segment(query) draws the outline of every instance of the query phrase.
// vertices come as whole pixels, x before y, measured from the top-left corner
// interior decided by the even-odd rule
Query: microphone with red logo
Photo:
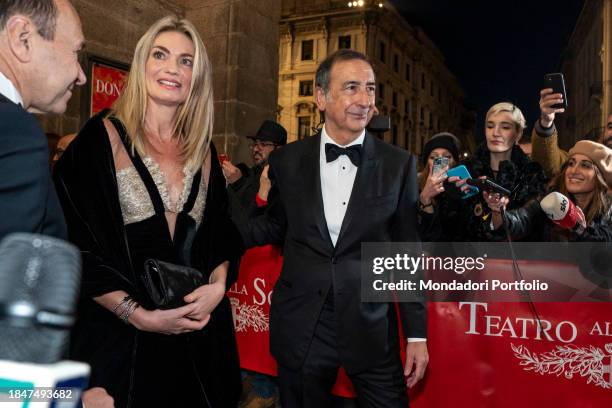
[[[582,210],[564,195],[558,192],[551,192],[540,201],[540,206],[550,220],[554,223],[565,229],[574,230],[579,233],[583,232],[586,227],[586,221]]]

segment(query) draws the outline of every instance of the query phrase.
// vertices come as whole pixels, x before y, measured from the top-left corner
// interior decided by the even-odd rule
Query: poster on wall
[[[115,101],[119,96],[127,83],[128,67],[117,64],[93,60],[91,64],[90,75],[90,117],[106,108],[110,108]]]

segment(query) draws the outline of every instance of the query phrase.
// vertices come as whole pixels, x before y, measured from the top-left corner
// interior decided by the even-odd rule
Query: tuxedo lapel
[[[308,203],[311,213],[311,215],[314,219],[322,239],[333,249],[333,244],[331,240],[324,212],[321,186],[320,165],[320,143],[321,135],[319,134],[311,137],[304,154],[301,158],[300,168],[304,170],[303,179],[305,184],[304,187],[305,194],[303,198],[310,197],[313,199]]]
[[[372,176],[375,172],[378,165],[378,160],[375,154],[375,142],[370,135],[366,133],[362,149],[362,162],[358,169],[345,216],[342,223],[336,246],[338,248],[352,221],[358,211],[363,205],[364,198],[367,190],[371,183]]]

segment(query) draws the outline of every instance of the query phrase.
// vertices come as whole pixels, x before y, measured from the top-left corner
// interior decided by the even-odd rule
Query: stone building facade
[[[248,158],[248,150],[245,136],[254,133],[264,119],[274,119],[276,114],[278,63],[278,23],[280,16],[281,0],[110,0],[103,1],[88,0],[72,0],[81,18],[86,41],[85,52],[82,57],[82,65],[86,70],[91,56],[109,60],[126,65],[130,64],[137,41],[152,23],[163,16],[174,14],[190,19],[198,29],[206,45],[213,68],[215,107],[214,141],[219,150],[227,151],[234,161],[242,161]],[[60,135],[77,132],[89,116],[88,82],[85,86],[76,90],[65,115],[41,116],[40,120],[46,132]]]
[[[569,106],[566,113],[559,115],[556,120],[556,125],[559,130],[560,145],[565,148],[569,148],[578,140],[585,138],[593,140],[597,140],[602,133],[608,115],[612,114],[612,0],[586,0],[570,39],[562,60],[561,70],[564,74]]]
[[[473,130],[466,123],[467,114],[463,106],[463,92],[456,79],[446,66],[443,55],[421,29],[409,25],[390,4],[372,0],[349,3],[343,0],[284,0],[281,13],[280,28],[278,100],[278,120],[288,131],[290,142],[312,134],[319,123],[319,116],[314,100],[314,77],[317,66],[330,54],[340,48],[350,48],[365,53],[373,63],[377,79],[377,106],[381,114],[390,115],[392,129],[384,135],[386,141],[419,154],[425,141],[434,134],[441,131],[451,131],[461,138],[468,149],[473,146]]]

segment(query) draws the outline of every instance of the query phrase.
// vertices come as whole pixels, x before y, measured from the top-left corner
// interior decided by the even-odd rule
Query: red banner
[[[104,109],[110,108],[123,90],[127,80],[128,71],[95,62],[92,65],[92,72],[90,84],[91,88],[91,114],[92,116]]]
[[[425,378],[410,392],[412,408],[463,407],[528,408],[532,407],[579,408],[612,406],[612,306],[608,303],[536,303],[532,309],[525,303],[448,302],[429,304],[428,345],[430,360]],[[239,282],[230,290],[234,313],[242,368],[269,374],[275,374],[276,366],[268,351],[268,322],[269,302],[273,285],[280,271],[282,259],[274,247],[266,247],[248,251],[241,266]],[[354,392],[347,377],[341,372],[334,391],[337,395],[351,396]],[[499,268],[508,267],[500,263]]]

